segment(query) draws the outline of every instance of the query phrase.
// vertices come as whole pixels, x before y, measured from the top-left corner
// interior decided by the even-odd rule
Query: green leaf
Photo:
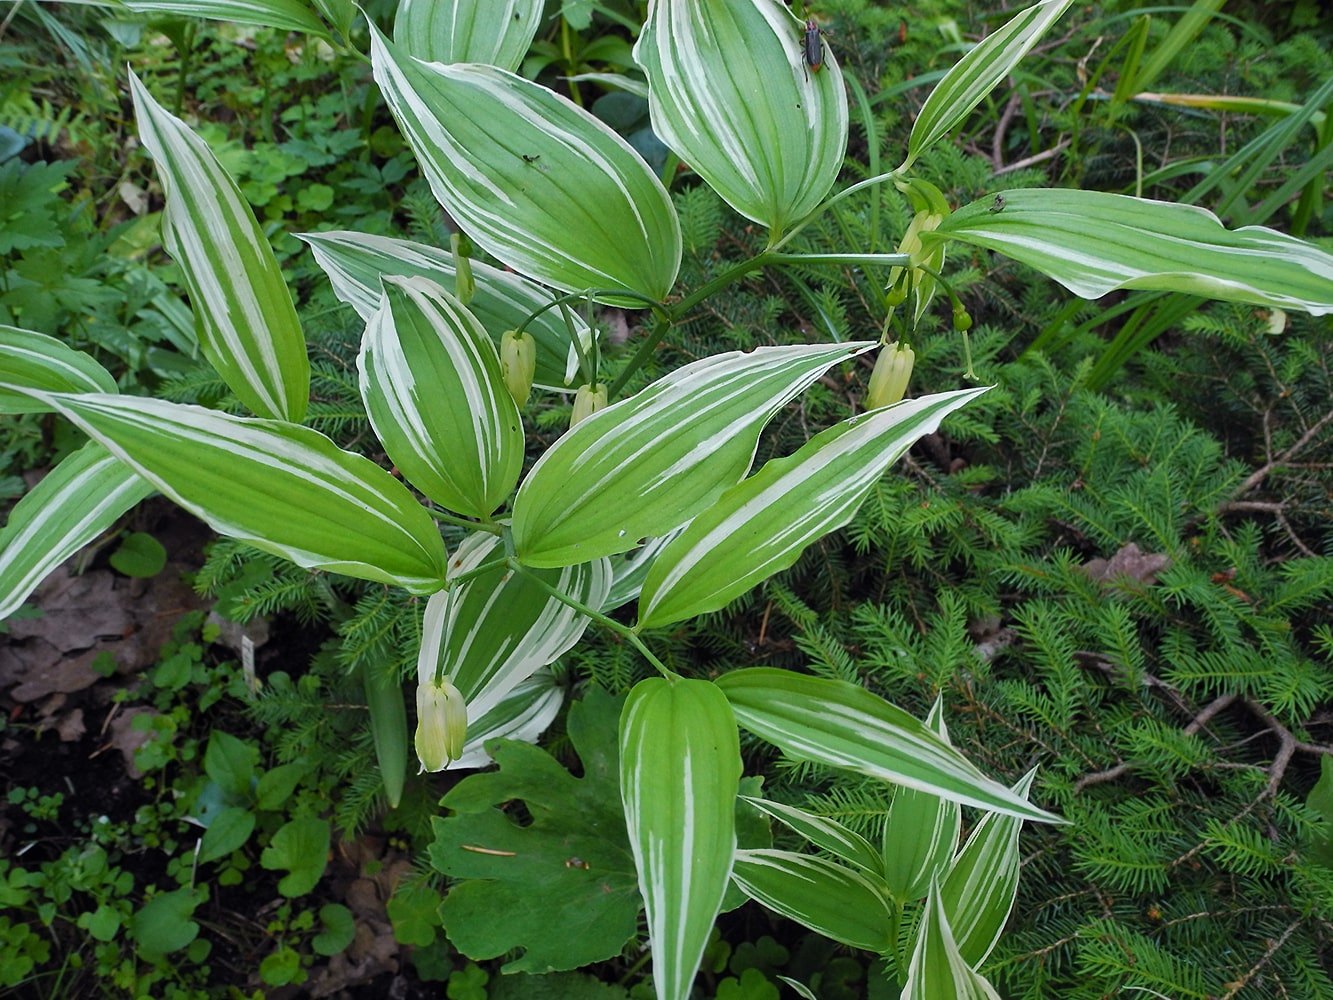
[[[204,757],[204,769],[208,776],[229,796],[247,800],[251,797],[252,787],[258,755],[257,747],[223,731],[214,729],[210,734]]]
[[[542,669],[510,690],[496,705],[476,719],[470,718],[462,756],[450,764],[450,768],[478,768],[487,766],[493,762],[484,747],[491,739],[519,740],[533,744],[555,719],[564,698],[564,690],[550,670]]]
[[[426,64],[395,51],[372,27],[372,56],[376,81],[440,203],[476,244],[519,272],[564,291],[609,290],[600,300],[642,306],[635,296],[615,296],[622,289],[660,302],[673,286],[682,251],[676,213],[662,184],[627,142],[586,111],[537,84],[491,66]]]
[[[893,799],[884,827],[882,845],[883,874],[890,892],[900,903],[920,899],[928,892],[932,877],[944,872],[953,860],[961,830],[961,809],[957,803],[918,789],[901,786],[894,790]],[[948,743],[947,729],[943,717],[942,702],[938,697],[925,724]]]
[[[247,842],[256,825],[256,814],[249,809],[237,806],[229,806],[214,815],[204,834],[198,859],[203,864],[229,855]]]
[[[327,956],[335,955],[345,950],[352,942],[355,936],[356,925],[351,911],[343,904],[330,903],[322,906],[318,912],[322,930],[311,939],[312,950],[317,954]]]
[[[163,245],[182,270],[191,301],[202,352],[236,396],[257,415],[299,422],[304,417],[309,393],[310,369],[299,319],[273,251],[236,184],[204,141],[153,100],[133,73],[130,82],[142,141],[152,155],[167,197],[163,214]]]
[[[901,995],[902,1000],[999,1000],[999,996],[987,980],[972,969],[959,953],[937,886],[932,885],[928,897],[908,970],[908,979]]]
[[[401,0],[394,21],[394,42],[407,54],[429,62],[444,63],[485,63],[513,72],[517,71],[541,23],[545,0]]]
[[[959,955],[974,969],[981,965],[994,947],[1013,907],[1018,887],[1020,860],[1018,842],[1022,820],[1013,816],[990,813],[974,828],[962,850],[939,886],[939,899],[949,919]],[[1035,767],[1014,785],[1013,792],[1026,798],[1036,772]]]
[[[645,537],[662,536],[698,513],[744,476],[752,462],[760,431],[778,410],[834,365],[873,348],[873,343],[761,347],[750,353],[729,352],[686,365],[635,394],[581,421],[543,454],[520,487],[513,506],[514,547],[521,561],[533,566],[563,565],[630,550]]]
[[[878,852],[865,838],[834,820],[811,813],[796,807],[760,798],[743,797],[746,802],[782,823],[817,847],[875,876],[879,876],[883,865]]]
[[[403,687],[396,670],[387,672],[375,664],[363,663],[360,667],[363,690],[366,698],[371,732],[386,799],[390,808],[398,808],[406,780],[408,762],[408,725]]]
[[[153,492],[153,486],[96,442],[90,442],[67,457],[14,506],[4,529],[0,531],[0,620],[14,613],[46,576],[77,551],[111,527],[124,512]]]
[[[572,705],[568,718],[568,734],[581,762],[582,778],[575,778],[542,750],[522,743],[498,741],[491,746],[499,770],[464,777],[442,800],[453,815],[432,820],[435,839],[428,852],[433,868],[460,881],[449,891],[441,910],[452,943],[474,960],[495,957],[517,948],[524,952],[504,966],[504,972],[567,970],[617,956],[636,930],[639,901],[633,861],[618,800],[618,753],[615,738],[619,701],[593,688],[583,702]],[[523,826],[497,807],[520,799],[532,821]]]
[[[1306,806],[1318,816],[1321,822],[1314,824],[1307,841],[1307,850],[1313,859],[1327,868],[1333,868],[1333,756],[1322,755],[1320,777],[1312,788],[1306,800]]]
[[[1119,288],[1166,290],[1224,300],[1302,310],[1319,316],[1333,312],[1333,256],[1293,237],[1256,225],[1228,231],[1213,213],[1196,206],[1173,204],[1102,192],[1055,189],[1006,190],[1003,211],[993,211],[993,201],[975,202],[960,209],[922,239],[952,238],[1000,252],[1043,272],[1082,298],[1097,298]]]
[[[942,138],[988,95],[995,86],[1002,81],[1049,28],[1072,5],[1072,0],[1044,0],[1020,12],[1002,27],[983,39],[952,68],[930,94],[918,115],[909,140],[907,157],[897,171],[902,172],[919,156]]]
[[[402,484],[369,460],[337,448],[327,437],[307,428],[276,421],[237,417],[195,406],[122,396],[52,394],[44,396],[56,409],[182,507],[206,521],[214,530],[306,566],[399,585],[419,594],[432,594],[443,585],[446,563],[443,543],[433,520]]]
[[[1026,799],[985,776],[938,735],[909,714],[863,688],[847,682],[807,676],[775,668],[745,668],[724,674],[716,683],[727,696],[741,726],[798,759],[816,761],[929,792],[965,804],[1043,822],[1059,822],[1058,818],[1029,804]]]
[[[389,279],[379,309],[368,322],[357,362],[361,393],[369,418],[389,457],[406,479],[442,507],[473,517],[486,518],[507,498],[517,482],[524,458],[524,435],[519,411],[504,382],[497,349],[475,317],[453,295],[424,278]]]
[[[129,936],[143,953],[149,956],[160,956],[183,948],[190,944],[198,934],[200,927],[192,918],[194,911],[207,897],[204,891],[194,888],[181,888],[154,896],[137,909],[130,923]]]
[[[0,324],[0,381],[46,391],[116,393],[118,389],[114,377],[90,356],[67,346],[57,339],[38,332]],[[37,399],[24,393],[0,390],[0,414],[19,414],[33,412],[45,412],[47,408]]]
[[[195,17],[223,21],[232,21],[312,34],[327,38],[327,32],[324,25],[310,8],[299,0],[122,0],[124,6],[134,12],[184,18]]]
[[[628,696],[620,721],[620,789],[648,922],[654,984],[658,1000],[686,1000],[726,892],[736,848],[735,814],[738,786],[742,771],[736,722],[728,702],[712,682],[676,678],[649,678],[636,684]]]
[[[287,802],[298,783],[311,768],[303,759],[275,766],[261,774],[255,788],[255,804],[257,808],[265,810],[278,810]]]
[[[382,295],[381,277],[422,276],[449,290],[456,285],[456,269],[450,253],[419,243],[347,231],[303,234],[300,238],[309,244],[318,264],[327,274],[338,298],[354,308],[363,320],[369,320],[379,307]],[[496,344],[504,331],[517,328],[538,310],[550,304],[550,291],[515,273],[474,260],[470,263],[476,286],[468,307]],[[575,360],[571,334],[559,309],[547,309],[525,326],[537,342],[537,369],[533,385],[563,391],[574,389],[571,378]],[[592,332],[581,316],[569,316],[585,350],[592,341]]]
[[[847,945],[880,954],[892,947],[893,919],[886,891],[879,880],[824,858],[779,850],[737,851],[732,877],[747,895],[771,909],[827,937]]]
[[[434,944],[441,921],[438,911],[443,900],[440,892],[425,880],[400,881],[386,905],[387,914],[392,922],[395,940],[401,944],[427,948]]]
[[[134,532],[127,536],[110,556],[108,560],[114,569],[127,576],[139,578],[150,578],[160,573],[166,564],[168,555],[164,546],[151,535],[143,532]]]
[[[311,817],[290,820],[275,832],[269,846],[264,849],[260,858],[261,866],[267,870],[285,870],[289,873],[279,880],[278,889],[283,896],[293,898],[306,895],[312,891],[325,870],[330,844],[330,827],[327,820]]]
[[[823,201],[841,168],[847,144],[848,111],[842,73],[827,46],[821,72],[810,72],[805,64],[802,44],[804,23],[782,6],[767,0],[734,0],[728,4],[703,0],[660,0],[652,5],[633,54],[648,77],[650,111],[654,133],[739,213],[770,228],[770,242]]]
[[[841,422],[815,436],[790,457],[768,461],[757,474],[725,492],[714,505],[699,513],[684,531],[658,556],[649,572],[640,597],[639,627],[658,627],[719,609],[763,580],[794,563],[806,546],[847,523],[883,474],[918,438],[936,430],[943,417],[988,390],[982,387],[905,400]]]

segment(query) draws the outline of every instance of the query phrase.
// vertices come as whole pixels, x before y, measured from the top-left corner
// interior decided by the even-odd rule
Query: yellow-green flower
[[[599,384],[595,387],[585,383],[577,391],[574,402],[570,422],[571,429],[580,422],[608,405],[608,390],[606,384]]]
[[[872,372],[865,400],[866,409],[874,409],[900,401],[904,396],[914,365],[914,351],[908,346],[896,343],[882,348]]]
[[[417,691],[418,724],[415,736],[415,748],[423,771],[435,772],[445,769],[450,762],[462,756],[467,727],[467,707],[461,692],[447,679],[419,683]]]

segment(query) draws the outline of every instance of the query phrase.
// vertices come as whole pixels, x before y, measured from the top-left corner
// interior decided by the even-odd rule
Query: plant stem
[[[473,521],[436,509],[427,507],[427,511],[435,520],[469,530],[479,530],[498,535],[502,534],[502,529],[500,525],[493,522]]]

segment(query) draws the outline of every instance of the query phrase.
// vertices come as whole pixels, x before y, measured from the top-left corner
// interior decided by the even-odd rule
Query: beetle
[[[818,73],[823,67],[824,56],[822,36],[824,32],[814,19],[806,19],[803,40],[803,55],[804,63],[808,67],[807,78],[809,72]]]

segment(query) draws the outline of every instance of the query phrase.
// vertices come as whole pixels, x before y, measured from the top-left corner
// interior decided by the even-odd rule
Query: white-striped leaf
[[[503,564],[505,546],[500,536],[476,531],[462,542],[449,564],[450,579],[495,562],[493,568],[432,597],[425,611],[422,648],[419,657],[419,680],[423,683],[434,678],[449,678],[467,700],[469,720],[483,716],[518,684],[557,659],[580,639],[590,619],[555,598],[525,573],[516,573]],[[601,559],[556,570],[534,570],[531,574],[587,607],[599,608],[609,588],[611,577],[609,561]]]
[[[844,159],[848,132],[848,112],[842,73],[826,45],[822,70],[812,73],[804,62],[803,23],[776,0],[656,0],[633,52],[648,77],[650,112],[654,133],[739,213],[770,228],[770,241],[821,202],[834,182]]]
[[[660,302],[673,286],[681,256],[681,237],[676,213],[662,184],[628,143],[588,112],[539,85],[495,67],[472,64],[446,66],[417,60],[393,48],[372,26],[372,55],[375,79],[439,202],[476,244],[521,273],[564,291],[627,290]],[[642,307],[638,299],[610,294],[598,298]]]
[[[737,727],[726,699],[710,681],[652,678],[637,683],[627,698],[620,721],[620,769],[622,801],[647,916],[649,944],[653,955],[653,980],[658,1000],[686,1000],[726,892],[736,849],[735,806],[742,769]]]
[[[922,898],[928,891],[932,877],[947,871],[957,847],[961,828],[961,809],[958,803],[914,788],[900,786],[894,790],[893,801],[884,826],[882,845],[883,873],[891,894],[901,903]],[[948,737],[941,700],[937,699],[925,723],[947,743]]]
[[[130,79],[141,139],[153,157],[166,195],[163,219],[163,245],[181,269],[188,290],[202,352],[236,396],[257,415],[298,422],[304,417],[309,393],[310,369],[299,319],[273,251],[236,184],[204,142],[154,100],[132,73]]]
[[[564,691],[550,671],[542,669],[517,685],[490,710],[474,721],[470,719],[462,756],[448,765],[446,770],[483,768],[493,762],[485,748],[487,741],[500,738],[535,743],[554,720],[564,699]]]
[[[995,86],[1008,76],[1012,69],[1071,4],[1073,0],[1042,0],[1018,14],[1002,27],[984,39],[955,64],[929,95],[916,120],[909,140],[907,157],[897,172],[901,172],[919,156],[942,138],[988,95]]]
[[[275,28],[285,31],[296,31],[327,37],[327,29],[309,6],[299,0],[121,0],[124,6],[134,12],[186,18],[194,17],[223,21],[229,21]]]
[[[1333,313],[1333,255],[1293,237],[1256,225],[1228,231],[1214,214],[1202,208],[1094,191],[1043,189],[1005,191],[1002,211],[991,201],[976,202],[959,209],[923,239],[954,239],[1000,252],[1043,272],[1082,298],[1096,298],[1117,289],[1154,289],[1303,311],[1318,315]]]
[[[952,928],[959,953],[965,962],[974,969],[982,964],[997,942],[1014,904],[1020,875],[1019,835],[1023,821],[1012,816],[990,813],[976,826],[939,887],[939,896]],[[1026,798],[1036,772],[1035,767],[1014,785],[1013,792]]]
[[[446,63],[485,63],[513,72],[518,70],[541,22],[545,0],[401,0],[394,19],[394,42],[407,54],[429,62]]]
[[[767,815],[778,820],[819,848],[877,877],[881,874],[882,865],[878,852],[865,838],[832,819],[814,814],[793,806],[766,799],[742,796],[743,800]]]
[[[892,948],[893,919],[887,895],[879,881],[855,870],[820,857],[773,849],[737,851],[732,878],[746,895],[767,907],[825,936],[849,946],[883,954]]]
[[[610,591],[601,610],[605,612],[618,608],[637,598],[653,562],[684,526],[664,536],[649,539],[639,548],[627,553],[619,553],[611,557],[613,580]]]
[[[4,530],[0,530],[0,621],[12,614],[52,570],[111,526],[130,507],[153,492],[152,486],[96,442],[89,442],[63,460],[13,507]]]
[[[331,25],[335,28],[345,41],[347,40],[353,23],[356,19],[358,12],[358,8],[355,0],[312,0],[315,7]]]
[[[382,279],[391,276],[422,276],[451,291],[455,287],[456,270],[450,253],[410,241],[346,231],[302,234],[329,279],[338,298],[353,308],[366,321],[379,307]],[[475,260],[470,263],[476,285],[468,307],[497,344],[502,332],[517,328],[538,309],[550,303],[550,291],[519,275]],[[525,327],[537,342],[537,369],[533,385],[559,391],[571,391],[578,386],[566,375],[574,352],[570,331],[559,309],[548,309]],[[580,316],[569,314],[585,351],[591,342],[592,332]]]
[[[504,383],[496,346],[471,312],[451,294],[423,277],[386,280],[381,306],[368,322],[357,361],[361,393],[369,418],[390,459],[409,482],[443,508],[485,519],[511,494],[521,472],[525,442],[519,410]]]
[[[973,970],[960,954],[937,885],[931,885],[908,970],[908,978],[899,1000],[1000,1000],[998,995],[988,981]]]
[[[236,417],[206,408],[138,397],[50,394],[44,400],[172,500],[209,524],[218,533],[239,539],[304,566],[400,585],[417,594],[432,594],[444,585],[447,556],[435,522],[402,484],[367,458],[343,451],[317,431],[279,421]]]
[[[756,474],[728,490],[710,507],[702,511],[653,563],[640,596],[639,625],[654,628],[717,610],[771,575],[793,564],[808,545],[848,522],[882,475],[918,438],[935,430],[944,416],[988,390],[982,387],[905,400],[843,421],[816,435],[793,455],[766,463]]]
[[[520,487],[513,506],[513,535],[518,558],[535,567],[560,565],[630,550],[644,538],[662,536],[694,516],[744,476],[752,462],[760,431],[779,409],[835,364],[871,349],[874,343],[759,348],[750,353],[730,352],[686,365],[635,394],[581,421],[542,455]]]
[[[775,668],[746,668],[724,674],[716,682],[729,699],[740,725],[793,757],[828,764],[925,791],[961,803],[1037,821],[1059,822],[1058,818],[1029,804],[1026,799],[987,777],[933,731],[911,715],[861,687],[847,682],[813,677]]]
[[[0,381],[46,391],[116,393],[118,389],[113,376],[89,355],[71,348],[55,338],[38,332],[0,324]],[[45,411],[46,407],[38,399],[27,394],[0,390],[0,414],[16,414]]]

